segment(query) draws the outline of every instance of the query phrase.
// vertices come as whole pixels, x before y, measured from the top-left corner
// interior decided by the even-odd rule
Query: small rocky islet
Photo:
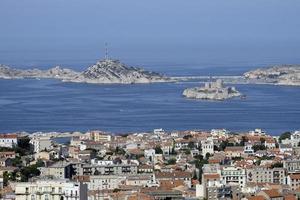
[[[183,95],[187,98],[193,99],[212,100],[219,100],[219,101],[228,99],[241,96],[243,95],[233,87],[225,87],[222,80],[219,79],[214,82],[209,82],[205,83],[205,85],[201,87],[198,87],[188,88],[183,91]]]

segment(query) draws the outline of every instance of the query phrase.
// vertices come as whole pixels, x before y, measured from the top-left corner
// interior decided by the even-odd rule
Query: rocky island
[[[244,76],[248,81],[256,83],[266,83],[280,85],[287,85],[300,86],[300,65],[277,65],[279,66],[275,66],[267,68],[262,68],[254,70],[244,73]]]
[[[104,84],[116,84],[114,83],[122,84],[143,83],[166,82],[172,81],[169,78],[157,73],[144,70],[141,68],[133,67],[129,67],[117,60],[105,59],[106,60],[99,61],[82,72],[78,72],[67,68],[62,68],[58,66],[47,70],[33,69],[24,70],[12,68],[4,65],[0,65],[0,78],[5,79],[11,79],[34,78],[50,78],[59,79],[65,82],[91,83]]]
[[[233,87],[225,87],[224,88],[223,81],[219,79],[215,81],[217,82],[207,82],[204,87],[200,87],[188,88],[184,90],[183,95],[188,98],[196,99],[211,100],[224,100],[243,95]]]

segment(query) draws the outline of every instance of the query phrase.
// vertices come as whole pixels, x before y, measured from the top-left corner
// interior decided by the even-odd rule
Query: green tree
[[[266,147],[263,145],[253,145],[253,147],[252,147],[254,151],[255,152],[259,150],[266,150]]]
[[[195,146],[194,142],[190,141],[188,144],[188,148],[193,149],[195,148]]]
[[[183,136],[183,139],[187,139],[192,138],[192,135],[187,135]]]
[[[26,167],[24,167],[20,170],[21,174],[21,181],[23,182],[27,182],[29,178],[31,178],[35,176],[39,176],[40,174],[40,170],[39,172],[38,167],[35,163],[35,165],[31,165]]]
[[[155,153],[158,154],[163,154],[163,151],[160,146],[156,146],[155,149]]]
[[[167,161],[167,165],[172,165],[176,164],[176,159],[175,158],[171,158]]]
[[[249,141],[248,140],[246,136],[242,136],[241,143],[240,141],[240,146],[245,146],[245,143]]]
[[[273,164],[272,163],[271,168],[283,168],[283,163],[277,162]]]
[[[187,155],[191,154],[191,150],[190,149],[186,149],[185,148],[184,153]]]
[[[225,149],[228,145],[228,141],[226,140],[224,141],[222,141],[219,146],[220,151],[224,151]]]
[[[291,133],[290,132],[286,132],[282,134],[281,134],[279,138],[279,143],[283,142],[281,141],[285,139],[290,139],[291,137]]]

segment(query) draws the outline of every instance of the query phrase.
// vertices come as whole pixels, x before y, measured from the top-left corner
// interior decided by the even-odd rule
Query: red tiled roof
[[[204,174],[204,179],[220,179],[220,175],[218,174]]]
[[[300,174],[290,174],[290,178],[293,179],[300,179]]]
[[[261,190],[264,192],[271,198],[279,197],[283,197],[282,196],[279,192],[279,191],[275,189],[270,189],[272,190]]]
[[[0,138],[3,139],[16,139],[17,138],[17,134],[0,134]]]

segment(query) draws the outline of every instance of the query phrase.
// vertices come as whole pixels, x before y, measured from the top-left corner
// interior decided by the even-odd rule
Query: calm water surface
[[[69,83],[65,83],[55,80],[0,80],[0,132],[27,131],[72,131],[76,130],[83,131],[94,129],[98,129],[116,133],[146,131],[161,127],[167,130],[201,129],[224,128],[235,131],[242,131],[257,128],[262,128],[273,134],[278,134],[285,131],[300,129],[300,87],[261,85],[235,85],[241,92],[247,95],[247,99],[243,100],[237,99],[222,102],[189,100],[182,97],[181,93],[185,88],[198,85],[198,83],[176,83],[125,85],[100,85]]]

